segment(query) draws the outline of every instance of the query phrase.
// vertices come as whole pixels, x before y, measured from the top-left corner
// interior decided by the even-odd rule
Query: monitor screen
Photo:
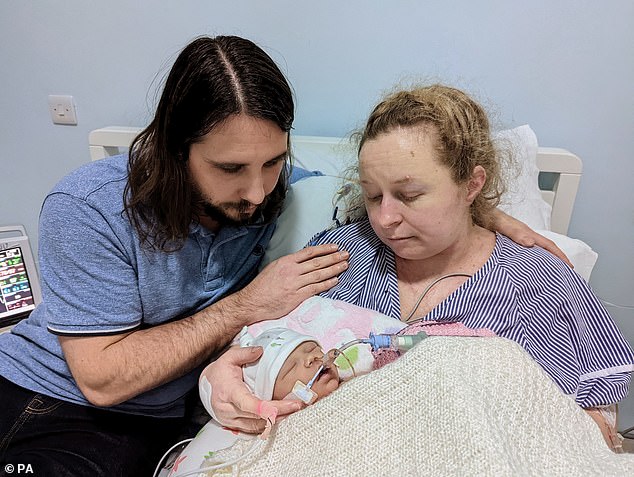
[[[23,245],[28,247],[28,243],[21,243],[17,240],[16,243],[8,243],[0,247],[0,326],[11,325],[24,318],[31,312],[40,301],[39,284],[35,283],[38,278],[33,266],[33,262],[29,251],[25,253]]]

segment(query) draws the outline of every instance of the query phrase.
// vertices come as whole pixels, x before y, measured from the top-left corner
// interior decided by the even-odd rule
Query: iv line
[[[176,474],[175,477],[184,477],[189,476],[198,475],[202,473],[206,473],[210,471],[227,467],[232,466],[252,455],[255,451],[259,450],[266,441],[255,437],[253,439],[253,443],[249,449],[241,455],[222,463],[202,467],[182,473]]]
[[[447,278],[454,277],[459,277],[459,276],[471,278],[473,276],[465,273],[451,273],[440,277],[435,280],[425,288],[407,317],[402,321],[408,322],[412,317],[416,311],[423,299],[432,287],[442,280]]]

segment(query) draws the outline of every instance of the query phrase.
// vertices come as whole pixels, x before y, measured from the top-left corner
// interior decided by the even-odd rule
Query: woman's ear
[[[486,179],[486,171],[482,166],[478,165],[474,169],[468,181],[467,186],[467,200],[471,205],[482,189],[485,183]]]

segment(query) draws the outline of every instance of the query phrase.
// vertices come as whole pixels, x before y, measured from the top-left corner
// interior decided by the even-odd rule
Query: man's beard
[[[219,206],[213,204],[207,201],[205,201],[200,204],[205,215],[224,226],[238,226],[251,225],[257,222],[261,219],[264,206],[264,202],[257,207],[252,214],[246,211],[253,206],[249,201],[242,201],[239,203],[226,203]],[[237,212],[237,217],[228,215],[227,210],[233,210]]]
[[[251,225],[261,220],[263,216],[263,211],[268,201],[268,195],[261,204],[257,206],[253,212],[247,212],[254,205],[245,200],[235,203],[214,204],[211,199],[203,197],[199,190],[196,187],[193,192],[194,209],[213,220],[222,226],[238,226]],[[228,211],[233,211],[233,215],[229,215]]]

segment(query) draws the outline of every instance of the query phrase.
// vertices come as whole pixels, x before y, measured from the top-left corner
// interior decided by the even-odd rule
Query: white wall
[[[0,225],[22,222],[37,245],[37,217],[41,202],[48,190],[67,172],[88,161],[87,138],[89,130],[108,125],[144,125],[150,116],[160,81],[181,48],[199,34],[237,34],[255,40],[278,61],[294,86],[297,98],[296,133],[318,135],[343,135],[358,126],[382,91],[403,78],[430,77],[466,88],[495,109],[500,127],[531,123],[542,145],[566,147],[584,159],[584,174],[569,234],[589,243],[600,255],[591,282],[599,297],[617,305],[608,308],[634,343],[634,160],[634,3],[630,0],[570,0],[496,1],[396,0],[389,2],[361,0],[305,2],[286,0],[200,1],[160,2],[150,0],[94,2],[82,0],[5,2],[0,2],[0,148],[1,180]],[[77,126],[52,125],[48,111],[48,94],[71,94],[77,103],[79,122]]]

